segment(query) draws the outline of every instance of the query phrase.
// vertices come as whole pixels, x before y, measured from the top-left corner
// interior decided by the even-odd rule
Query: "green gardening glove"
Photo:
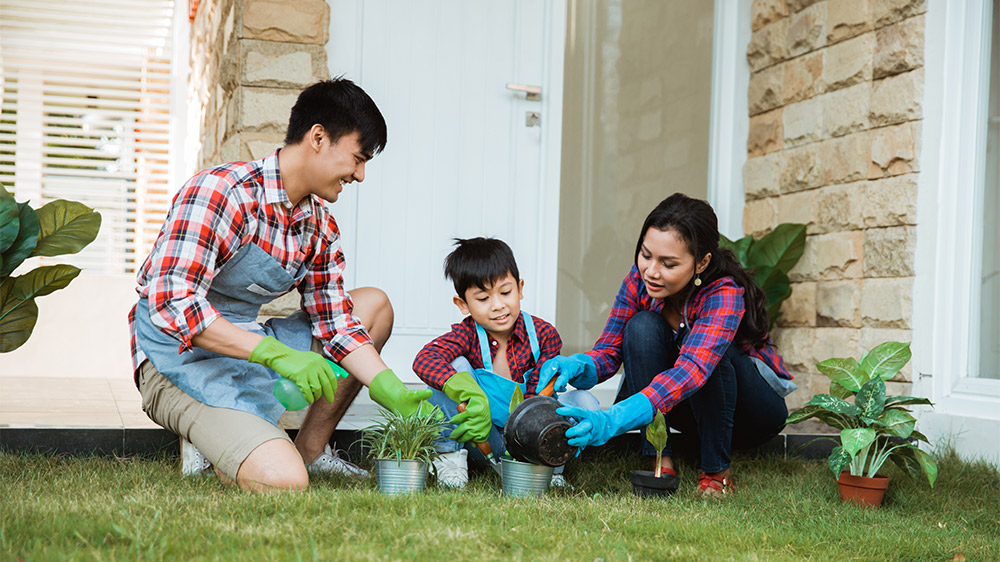
[[[450,422],[456,425],[448,438],[459,442],[472,441],[476,443],[481,443],[487,441],[492,424],[488,398],[473,378],[470,373],[462,371],[452,375],[444,385],[442,389],[447,396],[458,404],[466,403],[465,411],[451,418]]]
[[[310,351],[301,351],[290,348],[273,337],[267,336],[250,353],[249,361],[263,365],[275,371],[282,376],[292,380],[299,388],[308,402],[312,403],[321,396],[328,402],[333,402],[337,384],[337,374],[326,359],[320,354]]]
[[[432,395],[432,390],[410,390],[401,382],[391,369],[385,369],[374,377],[369,386],[370,397],[377,403],[385,408],[406,416],[418,411],[421,416],[425,415],[436,407],[425,401]]]

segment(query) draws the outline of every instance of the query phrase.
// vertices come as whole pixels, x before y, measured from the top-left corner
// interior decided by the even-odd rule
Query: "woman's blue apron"
[[[518,383],[512,380],[500,376],[494,373],[489,340],[485,330],[480,325],[476,324],[476,328],[484,367],[480,369],[473,369],[472,375],[480,387],[488,397],[493,425],[504,427],[509,414],[511,399],[517,387],[521,388],[522,394],[526,391],[526,382]],[[524,320],[526,330],[534,359],[537,364],[540,356],[540,349],[536,332],[531,315],[522,311],[521,315]]]
[[[273,395],[273,387],[279,375],[266,367],[194,347],[179,353],[179,342],[152,324],[147,298],[141,298],[137,305],[135,317],[137,343],[154,367],[176,386],[195,399],[210,406],[240,410],[254,414],[275,424],[285,409]],[[224,318],[243,329],[266,336],[272,336],[292,348],[305,351],[310,349],[312,342],[311,326],[306,314],[300,310],[286,318],[271,319],[263,326],[256,321],[261,306],[288,292],[306,274],[304,265],[293,278],[272,256],[253,243],[241,247],[214,277],[206,298]]]

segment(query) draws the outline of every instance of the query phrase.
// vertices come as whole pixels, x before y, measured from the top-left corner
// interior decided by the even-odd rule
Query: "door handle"
[[[524,92],[526,95],[526,100],[533,101],[540,101],[542,89],[540,86],[511,83],[506,83],[506,88],[513,91]]]

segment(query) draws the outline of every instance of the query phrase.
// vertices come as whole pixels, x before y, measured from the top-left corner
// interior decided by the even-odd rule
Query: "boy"
[[[466,318],[448,332],[425,345],[414,360],[413,371],[434,390],[429,402],[439,407],[455,426],[438,445],[440,456],[434,464],[439,484],[462,489],[468,480],[467,459],[470,450],[475,464],[490,463],[473,444],[488,441],[497,458],[505,450],[502,429],[509,414],[509,403],[517,385],[526,396],[537,394],[538,369],[548,359],[559,355],[562,342],[555,328],[545,321],[520,311],[524,281],[520,277],[511,248],[500,239],[480,238],[456,239],[456,249],[445,259],[445,276],[453,282],[457,295],[452,300]],[[557,485],[566,484],[560,473],[552,482]],[[463,402],[468,404],[464,413],[458,413],[457,406]]]

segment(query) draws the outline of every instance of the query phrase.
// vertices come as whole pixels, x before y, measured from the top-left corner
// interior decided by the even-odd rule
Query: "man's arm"
[[[264,336],[240,328],[222,317],[218,317],[209,326],[191,339],[192,343],[196,346],[203,349],[238,359],[248,360],[252,351],[260,342]]]

